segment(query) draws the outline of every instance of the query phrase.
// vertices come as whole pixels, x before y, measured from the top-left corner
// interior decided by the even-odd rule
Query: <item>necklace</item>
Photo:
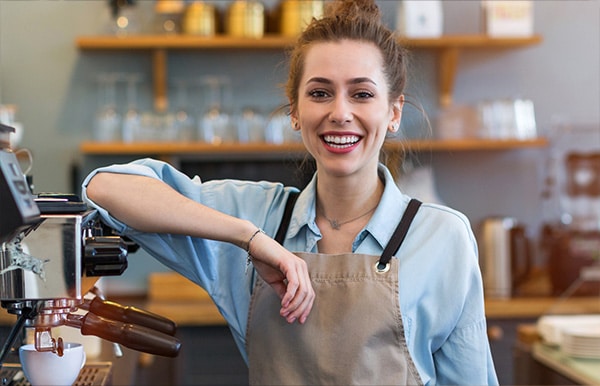
[[[328,221],[332,229],[336,230],[340,230],[341,226],[355,221],[366,216],[372,212],[377,208],[377,205],[368,211],[356,217],[346,221],[340,222],[336,219],[329,219],[322,210],[318,210],[323,218]]]

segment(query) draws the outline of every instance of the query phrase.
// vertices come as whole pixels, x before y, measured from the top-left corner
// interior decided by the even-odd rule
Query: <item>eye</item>
[[[372,92],[368,91],[358,91],[353,94],[353,98],[356,99],[362,100],[365,99],[369,99],[374,97],[374,95]]]
[[[314,99],[324,99],[329,96],[330,96],[328,92],[322,89],[315,89],[308,92],[308,96]]]

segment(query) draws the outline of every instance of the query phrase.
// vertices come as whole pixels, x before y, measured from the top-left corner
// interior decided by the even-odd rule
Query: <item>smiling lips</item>
[[[326,144],[328,146],[332,148],[342,150],[351,148],[359,142],[361,138],[355,135],[344,135],[340,136],[330,135],[323,136],[323,140]]]

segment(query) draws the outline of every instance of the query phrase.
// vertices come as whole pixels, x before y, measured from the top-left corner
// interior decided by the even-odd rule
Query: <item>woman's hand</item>
[[[252,257],[252,261],[258,273],[276,292],[281,299],[280,315],[285,318],[288,323],[292,323],[297,320],[301,324],[305,323],[312,308],[315,296],[310,279],[305,261],[287,250],[274,240],[263,233],[258,233],[249,246],[249,252]]]

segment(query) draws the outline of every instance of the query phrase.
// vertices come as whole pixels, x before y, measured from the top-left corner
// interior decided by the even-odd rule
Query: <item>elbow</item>
[[[110,173],[96,173],[88,183],[86,187],[86,195],[90,200],[102,206],[107,197],[107,192],[110,190],[106,188],[110,185]]]

